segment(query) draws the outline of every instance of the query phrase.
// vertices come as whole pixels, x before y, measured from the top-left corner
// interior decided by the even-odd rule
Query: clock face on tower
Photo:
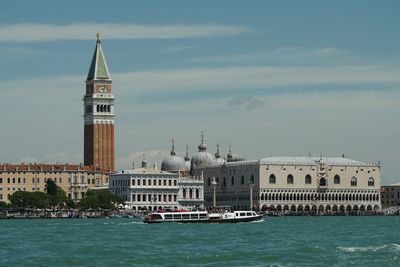
[[[106,92],[106,88],[104,87],[100,87],[99,90],[99,92],[103,93]]]

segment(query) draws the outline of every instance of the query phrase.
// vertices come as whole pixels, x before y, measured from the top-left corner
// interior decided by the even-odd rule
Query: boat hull
[[[262,221],[266,215],[256,215],[256,216],[241,218],[236,218],[222,219],[224,218],[218,219],[213,219],[193,220],[149,220],[145,218],[144,223],[152,224],[165,223],[173,223],[171,222],[180,223],[230,223],[240,223],[258,221]]]

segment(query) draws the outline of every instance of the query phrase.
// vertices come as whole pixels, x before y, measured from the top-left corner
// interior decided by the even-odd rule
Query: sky
[[[307,155],[335,157],[342,156],[365,162],[381,162],[382,185],[399,182],[400,150],[400,32],[400,1],[311,1],[227,1],[32,1],[4,0],[0,10],[0,110],[1,114],[0,163],[36,162],[49,163],[83,163],[83,96],[85,92],[85,80],[94,50],[97,32],[101,33],[102,45],[113,82],[116,115],[115,122],[116,165],[119,170],[140,163],[143,153],[150,164],[156,161],[159,167],[161,160],[169,154],[173,137],[178,155],[184,156],[186,143],[190,154],[196,153],[202,130],[210,153],[215,153],[217,142],[225,156],[231,143],[233,152],[244,155],[248,159],[258,159],[271,156],[303,156]]]

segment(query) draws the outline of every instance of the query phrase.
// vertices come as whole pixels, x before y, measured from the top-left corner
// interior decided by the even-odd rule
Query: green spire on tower
[[[104,54],[102,50],[100,38],[100,34],[98,33],[97,32],[97,37],[96,46],[92,60],[89,72],[87,77],[87,81],[92,80],[111,80]]]

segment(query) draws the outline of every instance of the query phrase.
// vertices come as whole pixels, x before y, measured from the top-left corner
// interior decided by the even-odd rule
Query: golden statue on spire
[[[96,36],[97,40],[100,40],[100,33],[98,32],[97,31]]]

